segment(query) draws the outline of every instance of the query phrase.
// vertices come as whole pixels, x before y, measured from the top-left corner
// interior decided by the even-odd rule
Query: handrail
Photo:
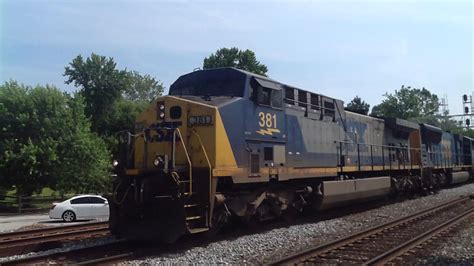
[[[433,166],[441,166],[445,165],[446,167],[451,166],[461,166],[464,164],[454,163],[453,164],[452,159],[458,156],[463,157],[467,156],[464,153],[460,154],[456,154],[455,152],[437,151],[426,151],[421,148],[416,148],[406,147],[391,145],[385,145],[366,143],[361,143],[345,141],[341,141],[335,140],[334,142],[340,144],[338,152],[342,155],[342,145],[344,144],[353,145],[357,147],[357,152],[359,152],[361,146],[369,146],[371,151],[370,158],[372,162],[374,155],[373,152],[372,147],[380,147],[382,152],[382,157],[384,157],[383,151],[387,150],[390,152],[402,151],[411,152],[418,152],[417,156],[422,163],[422,152],[430,156],[430,161]],[[402,169],[406,169],[406,164],[410,162],[410,167],[407,169],[412,169],[413,167],[412,163],[414,158],[407,158],[403,157],[405,158],[395,160],[402,164],[404,168]],[[359,167],[362,166],[359,158],[357,164]],[[389,162],[391,167],[392,160],[390,158]],[[342,167],[342,162],[339,162],[341,167]],[[383,166],[385,166],[385,162],[383,162]],[[372,163],[371,166],[375,166]],[[400,170],[400,164],[399,167]]]
[[[346,141],[341,141],[335,140],[336,143],[347,144],[357,145],[357,144],[361,145],[365,145],[377,147],[388,148],[394,148],[410,150],[423,150],[420,148],[414,148],[398,146],[384,145],[377,144],[365,143],[350,142]]]
[[[176,133],[177,132],[182,143],[182,146],[185,152],[186,157],[189,165],[189,195],[192,195],[192,186],[193,182],[192,178],[192,164],[186,146],[184,142],[184,140],[180,131],[179,128],[175,128],[173,135],[174,137]],[[176,145],[175,141],[172,145]],[[174,146],[174,150],[176,149]],[[175,158],[172,159],[175,160]]]
[[[203,144],[199,134],[197,133],[195,129],[194,128],[191,132],[196,135],[203,151],[205,157],[207,161],[209,168],[209,201],[210,203],[212,199],[211,198],[212,182],[212,167],[208,156],[205,148]]]

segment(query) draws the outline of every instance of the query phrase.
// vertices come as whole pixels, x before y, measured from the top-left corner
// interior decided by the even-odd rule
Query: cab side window
[[[252,93],[252,97],[258,104],[263,105],[270,106],[274,108],[282,108],[283,104],[282,90],[278,84],[267,81],[260,80],[259,82],[255,77],[251,81]]]
[[[272,95],[272,99],[271,104],[272,102],[272,107],[278,108],[282,108],[283,101],[282,96],[282,90],[273,90]]]
[[[272,92],[271,89],[259,86],[257,90],[258,92],[258,104],[271,106],[271,96]]]

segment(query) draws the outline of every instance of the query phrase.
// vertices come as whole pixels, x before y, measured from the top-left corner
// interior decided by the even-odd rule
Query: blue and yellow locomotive
[[[259,75],[233,68],[221,68],[196,71],[182,76],[173,83],[168,95],[157,99],[136,118],[135,131],[128,134],[129,150],[126,161],[119,164],[110,207],[110,228],[112,232],[129,238],[154,239],[171,242],[183,235],[217,230],[228,221],[231,215],[250,222],[259,222],[280,217],[290,217],[305,209],[319,210],[341,205],[399,193],[421,193],[453,183],[467,182],[473,173],[473,139],[442,131],[438,128],[396,118],[380,119],[345,111],[342,101],[296,88]]]

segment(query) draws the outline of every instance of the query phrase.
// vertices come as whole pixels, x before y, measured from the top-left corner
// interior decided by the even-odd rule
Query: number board
[[[189,126],[195,126],[212,125],[212,123],[213,125],[212,116],[193,116],[189,117]]]

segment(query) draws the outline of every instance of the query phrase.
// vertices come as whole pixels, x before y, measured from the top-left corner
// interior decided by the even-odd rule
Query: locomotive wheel
[[[206,237],[212,238],[219,233],[222,228],[229,222],[229,219],[231,215],[226,209],[226,208],[221,206],[214,209],[212,220],[212,227],[210,227],[209,231],[206,232]]]
[[[261,227],[261,225],[267,221],[280,217],[281,216],[277,216],[271,212],[271,207],[267,202],[263,202],[257,209],[255,213],[247,215],[243,217],[242,216],[242,221],[250,228],[255,229]]]
[[[119,232],[120,232],[119,227],[118,207],[118,206],[115,205],[117,204],[111,203],[113,204],[109,204],[109,229],[112,234],[118,236]]]
[[[287,210],[283,212],[282,216],[281,216],[284,221],[288,223],[290,223],[294,221],[299,213],[301,212],[299,211],[293,207],[289,206]]]
[[[433,178],[434,180],[435,185],[434,186],[434,191],[437,192],[440,188],[441,190],[442,185],[443,185],[441,181],[441,174],[434,174]]]
[[[440,176],[439,178],[440,182],[439,182],[442,187],[446,186],[447,184],[447,177],[445,173],[440,173],[439,176]]]

